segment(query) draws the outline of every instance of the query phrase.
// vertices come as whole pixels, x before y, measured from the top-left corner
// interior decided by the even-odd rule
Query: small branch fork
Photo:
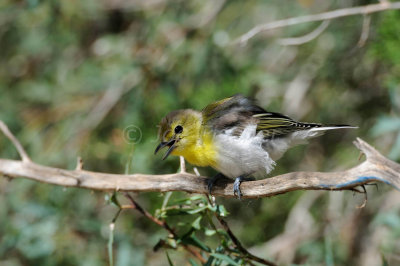
[[[228,224],[218,213],[214,212],[214,215],[226,232],[229,236],[236,247],[240,252],[241,252],[248,258],[264,265],[274,266],[277,265],[273,262],[254,255],[251,253],[245,248],[243,246],[240,241],[234,234],[230,228]],[[212,205],[214,205],[214,198],[213,200],[209,199],[212,197],[208,196],[207,197],[208,202]]]
[[[178,239],[178,235],[176,234],[175,230],[170,227],[165,221],[160,220],[153,216],[139,205],[133,198],[129,193],[125,193],[125,195],[130,201],[132,205],[132,209],[135,209],[139,212],[144,216],[154,223],[162,227],[170,234],[172,238],[177,239]],[[195,257],[202,263],[206,263],[206,259],[202,256],[200,252],[191,246],[185,244],[181,244],[185,250],[186,250]]]
[[[11,132],[7,126],[4,122],[0,120],[0,129],[3,133],[13,144],[17,150],[23,162],[27,163],[31,163],[32,162],[25,150],[21,144],[17,139]]]
[[[82,170],[79,164],[75,170],[67,170],[40,165],[31,161],[22,146],[9,130],[5,124],[0,121],[0,129],[12,142],[20,154],[22,161],[18,160],[0,159],[0,175],[17,178],[18,177],[26,178],[49,184],[72,187],[78,187],[95,190],[106,191],[144,192],[153,191],[161,192],[174,191],[181,191],[204,194],[208,193],[207,184],[208,178],[185,172],[184,165],[181,172],[175,174],[155,175],[138,174],[128,175],[111,174]],[[260,180],[241,183],[242,198],[256,198],[272,196],[298,190],[349,190],[370,183],[382,182],[391,185],[400,190],[400,165],[386,158],[371,146],[358,137],[354,144],[365,155],[367,160],[352,168],[344,171],[326,173],[322,172],[294,172]],[[234,197],[233,190],[233,182],[225,179],[220,179],[213,188],[213,195],[223,197]]]
[[[360,44],[362,47],[362,42],[366,39],[367,35],[367,30],[369,26],[369,19],[368,15],[374,13],[389,10],[393,10],[400,9],[400,2],[381,1],[380,3],[348,8],[340,9],[335,10],[316,14],[308,15],[297,17],[274,21],[267,23],[258,25],[254,27],[250,30],[233,41],[232,44],[246,45],[248,41],[259,33],[271,30],[304,23],[310,22],[323,21],[327,21],[338,18],[342,17],[358,15],[364,15],[365,21],[364,19],[363,34],[361,38]]]

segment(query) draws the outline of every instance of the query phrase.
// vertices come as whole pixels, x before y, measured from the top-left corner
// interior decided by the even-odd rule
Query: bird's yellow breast
[[[188,138],[193,138],[187,140],[187,144],[180,148],[181,149],[176,149],[173,153],[174,155],[183,156],[185,160],[194,165],[203,167],[207,166],[216,167],[216,157],[217,153],[216,148],[213,141],[213,135],[209,132],[204,132],[201,134],[188,136]]]

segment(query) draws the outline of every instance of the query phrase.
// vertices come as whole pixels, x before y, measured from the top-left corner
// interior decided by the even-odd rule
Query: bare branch
[[[280,20],[274,21],[267,23],[258,25],[253,28],[233,41],[233,44],[240,44],[245,45],[249,40],[259,33],[271,30],[304,23],[336,19],[337,18],[362,14],[365,15],[382,11],[400,9],[400,2],[391,2],[383,1],[382,3],[349,8],[339,9],[332,11],[325,12],[316,14],[303,16]]]
[[[0,129],[4,134],[13,144],[17,150],[23,162],[31,162],[31,160],[27,154],[25,150],[21,144],[18,140],[11,132],[7,126],[4,122],[0,120]]]
[[[359,47],[363,47],[365,44],[367,40],[369,35],[370,27],[371,16],[366,14],[367,15],[364,15],[362,30],[362,32],[359,40],[357,46]]]
[[[286,38],[282,38],[277,40],[277,43],[284,46],[295,45],[300,45],[311,41],[316,38],[329,26],[330,22],[329,20],[325,20],[315,29],[311,32],[303,36],[299,37]]]
[[[105,191],[131,191],[135,192],[156,191],[160,192],[175,191],[183,191],[191,193],[208,193],[207,178],[184,172],[174,174],[158,175],[135,174],[129,175],[111,174],[82,170],[79,166],[74,170],[67,170],[40,165],[32,162],[17,139],[12,134],[4,123],[0,120],[0,128],[16,147],[22,158],[22,161],[5,159],[0,159],[0,175],[11,177],[22,177],[45,183],[63,186],[77,187]],[[371,146],[358,137],[354,144],[358,149],[366,155],[366,161],[353,168],[344,171],[327,173],[319,172],[295,172],[251,182],[245,182],[241,184],[241,190],[244,198],[253,198],[266,197],[285,193],[296,190],[349,190],[373,182],[384,182],[400,190],[400,165],[386,158]],[[216,196],[234,197],[233,188],[233,183],[224,179],[219,179],[212,193]],[[181,159],[181,170],[185,169],[183,160]]]
[[[77,187],[105,191],[132,191],[136,192],[155,191],[161,192],[172,191],[185,191],[191,193],[208,193],[206,177],[199,177],[193,174],[185,173],[158,175],[135,174],[131,175],[108,174],[83,170],[67,170],[39,165],[31,162],[23,162],[14,160],[0,159],[0,174],[7,176],[28,178],[41,182],[63,186]],[[321,172],[293,172],[261,180],[241,183],[241,190],[244,198],[255,198],[272,196],[298,190],[346,190],[372,182],[381,182],[389,184],[398,189],[400,188],[400,165],[386,158],[364,141],[358,139],[354,143],[366,156],[367,160],[355,167],[345,171],[325,173]],[[233,183],[221,178],[213,188],[214,196],[233,197]]]

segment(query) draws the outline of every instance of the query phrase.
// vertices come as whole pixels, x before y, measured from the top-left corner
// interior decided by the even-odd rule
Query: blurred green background
[[[258,24],[280,19],[376,2],[372,1],[332,1],[312,0],[282,1],[174,1],[158,0],[144,1],[96,0],[78,1],[2,0],[0,4],[0,117],[16,135],[36,163],[68,169],[74,169],[77,156],[84,158],[84,169],[112,173],[139,173],[160,174],[176,172],[179,164],[176,157],[161,162],[161,155],[154,156],[158,121],[169,111],[181,108],[201,109],[210,102],[239,93],[255,97],[261,106],[271,111],[280,112],[302,121],[351,124],[360,126],[358,130],[332,132],[287,152],[271,175],[294,171],[332,171],[345,169],[357,164],[359,153],[351,143],[358,135],[393,160],[400,161],[400,11],[389,11],[372,15],[368,38],[364,45],[359,44],[364,16],[347,17],[334,20],[318,38],[300,46],[285,46],[280,44],[280,38],[301,36],[315,29],[320,23],[308,23],[263,33],[250,40],[246,46],[230,44],[234,39]],[[258,256],[268,256],[281,264],[338,265],[400,265],[400,192],[380,183],[379,190],[367,186],[369,200],[365,208],[360,209],[364,196],[350,192],[293,192],[271,198],[253,200],[217,199],[230,213],[227,220],[243,244]],[[106,193],[54,186],[21,179],[11,180],[0,178],[0,265],[108,265],[107,246],[110,223],[117,209],[105,201]],[[117,219],[114,238],[115,265],[164,265],[168,263],[164,251],[153,252],[152,248],[166,233],[146,220],[137,213],[126,211]],[[142,193],[134,196],[151,213],[161,206],[164,195],[158,193]],[[5,137],[0,136],[0,157],[18,159],[16,151]],[[188,264],[189,254],[179,251],[169,251],[172,260],[179,264]],[[199,169],[202,175],[214,175],[212,169]],[[176,192],[171,197],[180,197],[183,193]],[[212,244],[215,238],[205,240]]]

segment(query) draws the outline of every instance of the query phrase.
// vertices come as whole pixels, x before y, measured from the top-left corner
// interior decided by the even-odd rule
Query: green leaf
[[[199,201],[206,203],[207,202],[204,196],[198,195],[193,196],[188,198],[187,197],[173,200],[172,202],[171,200],[171,205],[191,204],[194,202]]]
[[[230,257],[224,254],[216,253],[211,253],[210,255],[218,259],[226,262],[230,264],[231,265],[239,266],[240,264],[235,261]]]
[[[177,205],[181,205],[183,204],[188,205],[192,203],[193,202],[189,199],[191,198],[180,198],[182,199],[177,199],[170,201],[170,205],[169,206]]]
[[[211,236],[215,234],[216,232],[216,231],[211,229],[205,228],[205,235],[207,236]]]
[[[189,198],[193,201],[197,201],[199,200],[205,203],[207,202],[207,198],[206,200],[205,196],[201,195],[195,195]]]
[[[211,250],[211,249],[195,236],[194,232],[189,235],[185,235],[181,240],[183,244],[186,244],[195,246],[207,252],[210,252]]]
[[[225,217],[229,215],[229,213],[224,206],[225,205],[218,205],[218,212],[220,216]]]
[[[209,207],[207,206],[201,205],[203,206],[201,206],[197,208],[187,212],[189,214],[195,214],[203,211]]]
[[[161,209],[163,209],[161,210],[165,209],[171,196],[172,196],[172,192],[170,191],[168,192],[166,192],[163,202]]]
[[[192,223],[192,227],[196,229],[196,230],[200,230],[201,228],[200,221],[201,223],[202,216],[200,216],[196,218]]]
[[[121,208],[121,204],[119,202],[117,198],[117,194],[118,193],[114,192],[111,197],[110,200],[110,201],[118,207]]]
[[[212,256],[210,256],[207,261],[204,265],[205,266],[212,266],[213,260],[214,262],[214,257]]]
[[[171,209],[165,210],[165,214],[164,215],[168,216],[185,215],[192,214],[193,209],[191,208],[180,208],[176,209]]]
[[[218,211],[218,207],[216,206],[208,205],[208,209],[213,212],[217,212]]]
[[[191,258],[189,259],[189,263],[193,266],[199,266],[199,264]]]

